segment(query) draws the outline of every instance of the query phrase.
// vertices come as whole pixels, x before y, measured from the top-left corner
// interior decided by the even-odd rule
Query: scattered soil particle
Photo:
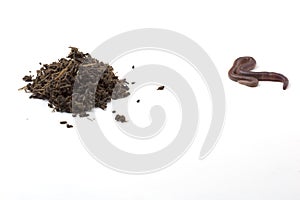
[[[127,122],[127,121],[124,115],[121,115],[117,114],[115,118],[116,121],[123,122],[121,123]]]
[[[160,86],[156,89],[159,90],[164,90],[165,86]]]

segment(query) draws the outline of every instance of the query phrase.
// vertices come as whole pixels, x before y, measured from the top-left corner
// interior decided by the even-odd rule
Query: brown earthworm
[[[255,87],[257,86],[259,81],[269,81],[282,82],[283,84],[283,89],[285,90],[289,84],[289,80],[283,75],[278,73],[272,72],[252,72],[251,70],[255,68],[256,64],[256,62],[254,58],[250,57],[240,57],[235,60],[235,61],[232,67],[229,71],[228,74],[230,79],[244,85],[251,87]]]

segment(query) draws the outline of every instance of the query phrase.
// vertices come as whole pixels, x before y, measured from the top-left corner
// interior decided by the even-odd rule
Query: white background
[[[300,15],[297,1],[158,1],[113,1],[9,1],[0,3],[0,17],[1,93],[0,174],[0,199],[10,200],[55,199],[114,199],[118,200],[133,199],[179,199],[210,199],[286,199],[293,200],[300,199],[300,141],[299,120],[300,106],[299,58],[300,34],[299,23]],[[120,33],[134,29],[151,27],[174,30],[187,36],[201,45],[215,63],[223,82],[226,95],[226,118],[220,141],[212,153],[203,161],[198,160],[203,134],[198,137],[191,148],[183,158],[169,168],[154,174],[137,176],[118,173],[103,166],[93,159],[85,150],[80,141],[75,129],[67,129],[58,123],[61,120],[73,120],[69,115],[50,112],[46,103],[36,100],[29,100],[27,95],[16,90],[25,84],[20,81],[24,74],[39,67],[38,62],[48,63],[68,54],[67,47],[71,45],[79,47],[82,51],[90,52],[105,40]],[[249,88],[228,80],[227,73],[235,58],[246,55],[254,56],[258,63],[257,71],[272,71],[284,73],[290,80],[290,87],[284,92],[280,83],[262,83],[256,88]],[[44,127],[43,132],[36,127]]]

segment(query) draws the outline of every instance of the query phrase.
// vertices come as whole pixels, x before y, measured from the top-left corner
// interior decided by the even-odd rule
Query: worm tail
[[[256,77],[259,81],[267,81],[282,82],[283,84],[283,89],[285,90],[288,86],[289,82],[288,78],[281,74],[273,72],[248,72],[249,75],[252,76]]]

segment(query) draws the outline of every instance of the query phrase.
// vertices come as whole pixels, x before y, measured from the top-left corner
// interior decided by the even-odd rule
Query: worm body
[[[283,83],[283,87],[284,91],[287,88],[289,81],[284,75],[278,73],[272,72],[252,72],[256,65],[256,62],[254,58],[250,57],[240,57],[235,60],[233,65],[231,69],[229,70],[228,74],[230,79],[244,85],[251,87],[255,87],[258,85],[259,81],[270,81],[281,82]]]

